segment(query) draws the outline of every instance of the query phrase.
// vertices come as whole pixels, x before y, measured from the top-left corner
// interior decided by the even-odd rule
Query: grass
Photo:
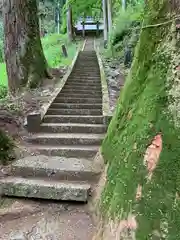
[[[50,35],[42,39],[43,50],[49,66],[53,68],[55,68],[61,66],[68,66],[71,62],[73,57],[74,57],[76,50],[76,45],[74,44],[67,44],[67,36],[65,35],[52,34],[54,35]],[[6,67],[5,63],[0,63],[0,86],[7,86],[7,76]],[[61,45],[64,44],[67,46],[68,54],[68,58],[64,58],[64,57],[62,54]]]

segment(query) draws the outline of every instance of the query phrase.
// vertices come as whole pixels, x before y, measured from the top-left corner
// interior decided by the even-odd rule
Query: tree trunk
[[[126,0],[122,0],[122,9],[125,10],[126,10]]]
[[[103,23],[104,27],[104,32],[103,30],[104,34],[104,45],[105,49],[107,46],[108,36],[108,32],[107,17],[107,0],[102,0],[103,2],[103,21],[104,25]]]
[[[107,5],[108,19],[108,31],[111,32],[112,28],[112,0],[107,0]]]
[[[4,0],[4,23],[5,45],[5,58],[8,77],[8,84],[10,93],[14,95],[25,86],[33,87],[37,87],[41,82],[44,77],[48,75],[47,70],[47,64],[46,60],[44,56],[41,42],[40,38],[39,23],[37,12],[37,4],[35,0]]]
[[[96,239],[100,240],[123,239],[133,240],[156,239],[169,239],[167,240],[179,239],[180,235],[180,230],[179,226],[180,222],[180,146],[180,101],[180,84],[179,80],[180,68],[180,62],[178,61],[180,54],[180,37],[173,20],[174,15],[179,16],[180,12],[180,1],[160,0],[149,0],[146,4],[146,10],[143,23],[143,26],[138,44],[136,48],[134,60],[131,69],[119,98],[116,110],[109,126],[107,134],[102,145],[102,154],[107,165],[107,176],[102,179],[107,179],[103,190],[99,204],[101,212],[101,229]]]
[[[73,40],[73,33],[72,18],[72,10],[71,6],[68,6],[67,15],[67,26],[68,38],[70,42]]]

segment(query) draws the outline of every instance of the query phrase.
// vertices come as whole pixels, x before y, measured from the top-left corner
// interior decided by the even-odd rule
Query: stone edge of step
[[[37,179],[32,178],[28,179],[20,177],[14,177],[10,176],[3,179],[0,179],[1,193],[2,196],[13,196],[24,197],[44,199],[63,200],[79,201],[86,202],[90,193],[91,185],[86,183],[73,182],[65,181],[60,181]]]

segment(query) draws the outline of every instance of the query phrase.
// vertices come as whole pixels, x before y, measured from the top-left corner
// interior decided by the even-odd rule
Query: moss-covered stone
[[[157,27],[150,27],[142,29],[140,36],[140,40],[136,49],[135,55],[132,67],[124,88],[121,94],[116,111],[108,129],[108,133],[102,145],[102,153],[106,162],[109,166],[107,172],[107,181],[101,199],[101,208],[104,217],[114,219],[117,223],[117,219],[125,221],[126,227],[131,230],[131,226],[127,224],[130,215],[135,216],[137,226],[133,225],[136,231],[136,239],[140,240],[151,239],[180,239],[180,217],[179,212],[180,208],[179,191],[180,162],[179,158],[180,154],[180,130],[175,117],[178,113],[172,111],[171,104],[178,101],[179,95],[175,94],[173,90],[175,84],[178,85],[177,75],[179,70],[175,70],[179,62],[179,49],[176,44],[179,41],[172,27],[172,23]],[[144,25],[148,25],[166,22],[168,17],[172,17],[169,13],[169,2],[165,0],[152,0],[148,2],[148,9],[144,21]],[[162,149],[157,165],[152,174],[151,178],[148,179],[149,171],[147,167],[144,163],[144,157],[147,148],[158,133],[162,140]],[[140,191],[140,197],[137,197],[137,191]]]

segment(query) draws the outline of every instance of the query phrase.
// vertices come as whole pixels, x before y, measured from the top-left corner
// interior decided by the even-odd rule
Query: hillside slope
[[[172,11],[169,19],[170,8],[169,1],[165,0],[160,1],[156,0],[148,1],[147,13],[144,22],[144,26],[148,26],[142,29],[139,42],[136,51],[132,67],[122,92],[114,115],[109,127],[107,135],[102,146],[102,153],[108,167],[107,172],[107,180],[101,197],[100,206],[103,224],[95,239],[124,239],[135,239],[139,240],[154,239],[167,239],[172,240],[180,238],[180,230],[178,227],[180,223],[180,189],[179,185],[180,175],[180,128],[179,124],[180,120],[179,107],[180,88],[179,84],[180,76],[180,43],[179,36],[176,31],[174,21],[169,21],[172,17]],[[168,20],[169,22],[161,25],[153,26],[148,25],[163,23]]]

